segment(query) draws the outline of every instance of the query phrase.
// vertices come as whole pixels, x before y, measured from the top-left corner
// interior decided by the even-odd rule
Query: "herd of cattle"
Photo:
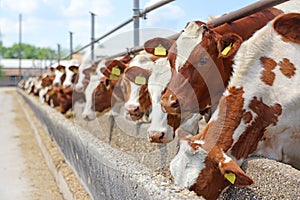
[[[244,159],[251,155],[258,155],[290,164],[300,170],[300,88],[300,2],[293,0],[273,8],[269,8],[231,23],[212,28],[200,21],[189,22],[176,41],[165,38],[154,38],[144,43],[144,51],[134,56],[130,55],[117,59],[103,60],[93,63],[87,54],[80,65],[72,60],[68,66],[59,65],[49,73],[39,77],[33,77],[20,83],[20,87],[29,92],[39,96],[41,101],[54,107],[59,106],[62,114],[71,109],[74,102],[80,99],[85,100],[85,107],[82,116],[85,120],[93,120],[100,114],[113,111],[115,105],[124,105],[126,118],[133,121],[141,121],[150,123],[148,130],[149,141],[155,143],[168,143],[178,136],[179,151],[170,164],[170,170],[176,184],[186,187],[207,199],[216,199],[228,185],[248,186],[254,182],[240,167]],[[198,125],[199,120],[206,120],[207,124],[204,129],[199,130]]]

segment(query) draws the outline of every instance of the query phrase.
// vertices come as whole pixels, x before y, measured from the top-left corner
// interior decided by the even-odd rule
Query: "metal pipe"
[[[155,4],[144,9],[144,11],[140,12],[139,13],[139,17],[143,17],[146,13],[150,12],[155,9],[173,1],[176,1],[174,0],[163,0]],[[125,26],[133,21],[133,17],[131,17],[110,31],[100,37],[95,40],[94,39],[94,43],[98,42],[103,39],[105,38],[119,29]],[[72,53],[77,53],[92,45],[92,42],[82,47],[74,52]],[[67,55],[66,59],[68,57]]]
[[[257,2],[244,7],[237,10],[229,13],[207,23],[211,27],[216,27],[221,25],[225,23],[229,23],[235,20],[237,20],[246,16],[253,14],[269,7],[275,6],[279,4],[283,3],[290,0],[261,0]],[[142,50],[143,50],[143,46],[139,46],[126,51],[119,53],[105,58],[108,59],[119,57],[130,54],[134,54]],[[177,33],[168,37],[170,39],[176,40],[179,36],[182,33]]]
[[[95,33],[95,28],[94,30],[95,22],[94,24],[95,20],[95,14],[91,12],[90,11],[91,15],[91,60],[94,60],[94,45],[95,41],[94,43],[95,37],[94,38]]]
[[[58,55],[58,66],[60,63],[61,56],[60,53],[60,44],[57,44],[57,49],[58,53],[57,51]]]
[[[73,32],[70,31],[69,33],[70,35],[70,61],[72,59],[73,53]]]
[[[224,15],[216,19],[209,21],[208,24],[211,27],[216,27],[225,23],[229,23],[236,20],[247,16],[255,13],[264,9],[280,4],[289,0],[261,0],[257,2],[249,5],[237,10]]]
[[[133,32],[134,46],[135,47],[139,45],[139,27],[140,29],[139,22],[139,16],[140,12],[139,7],[139,0],[134,0],[133,15],[133,30],[134,28]]]

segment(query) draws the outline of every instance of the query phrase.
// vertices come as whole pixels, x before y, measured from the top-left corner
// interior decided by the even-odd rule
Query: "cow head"
[[[118,60],[109,60],[105,63],[106,67],[105,68],[101,68],[101,73],[105,76],[100,79],[100,80],[99,84],[97,86],[94,90],[92,95],[93,97],[92,101],[93,109],[93,110],[99,112],[97,113],[102,113],[106,110],[110,108],[117,100],[122,99],[123,99],[123,93],[120,84],[122,81],[122,76],[127,66],[122,62]]]
[[[152,40],[150,46],[154,47],[164,44],[165,49],[167,49],[167,54],[172,70],[172,76],[167,89],[161,99],[161,103],[165,111],[171,114],[177,114],[183,112],[199,112],[204,114],[212,104],[217,103],[223,91],[224,91],[230,76],[232,59],[242,42],[242,38],[238,35],[233,33],[229,33],[221,35],[201,22],[190,22],[176,41],[164,40],[161,38]],[[147,52],[151,52],[151,48],[146,50]]]
[[[238,165],[217,146],[207,149],[204,141],[193,138],[180,139],[180,147],[179,151],[170,164],[170,170],[176,184],[186,187],[207,199],[217,199],[222,190],[231,184],[241,186],[249,186],[254,182]]]
[[[53,85],[56,86],[61,86],[64,81],[66,77],[66,67],[62,65],[58,65],[56,68],[54,74],[55,72],[55,77],[53,81]]]
[[[147,83],[148,85],[148,79],[151,73],[151,71],[150,70],[141,68],[136,66],[133,66],[126,69],[125,72],[123,83],[126,88],[127,93],[124,93],[125,104],[126,118],[131,120],[136,121],[140,119],[144,116],[144,114],[148,112],[151,106],[150,96],[148,90]]]

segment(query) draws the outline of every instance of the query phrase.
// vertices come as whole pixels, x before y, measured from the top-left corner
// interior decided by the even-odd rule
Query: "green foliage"
[[[57,59],[57,52],[54,50],[50,48],[44,48],[38,47],[28,44],[23,44],[22,42],[21,46],[22,58],[25,59],[51,59],[51,53],[52,55],[52,59]],[[0,46],[0,53],[2,56],[2,58],[10,58],[14,59],[19,58],[19,44],[14,44],[10,47],[5,47],[1,45]],[[60,55],[64,55],[62,51]]]
[[[3,66],[1,64],[0,67],[0,78],[4,76],[4,74],[2,70]]]

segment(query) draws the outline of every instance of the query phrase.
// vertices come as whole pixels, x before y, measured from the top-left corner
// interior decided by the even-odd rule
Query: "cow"
[[[289,13],[278,16],[241,45],[234,59],[233,74],[216,110],[203,130],[197,135],[187,138],[181,138],[179,151],[170,164],[170,170],[176,184],[186,187],[207,199],[216,199],[225,187],[231,185],[248,186],[255,182],[239,167],[245,159],[252,155],[257,155],[291,164],[300,169],[300,157],[299,153],[300,141],[300,92],[299,88],[300,78],[300,13]]]
[[[133,57],[129,55],[124,56],[124,57],[111,60],[104,59],[95,63],[92,67],[86,68],[83,72],[86,78],[89,77],[89,81],[84,93],[85,93],[86,103],[82,114],[82,118],[88,121],[96,119],[96,114],[100,115],[106,111],[111,108],[111,103],[114,104],[112,99],[113,91],[114,87],[117,83],[114,79],[119,78],[124,71],[127,66],[126,65]],[[120,75],[111,74],[113,68],[116,70],[120,70]],[[107,87],[104,89],[103,85],[108,86],[109,84],[113,87]]]
[[[78,60],[74,59],[72,59],[71,61],[70,59],[68,66],[66,66],[65,71],[66,71],[66,75],[65,79],[62,84],[64,85],[62,86],[66,88],[70,87],[74,87],[73,86],[75,82],[76,77],[77,77],[79,65],[80,64]]]
[[[148,42],[147,53],[154,53],[155,49],[160,46],[164,47],[166,52],[160,56],[167,56],[171,65],[172,73],[171,79],[169,84],[161,99],[161,104],[165,112],[176,115],[185,112],[199,113],[202,115],[208,115],[207,122],[211,113],[215,110],[221,96],[227,85],[232,72],[233,57],[244,40],[247,40],[254,32],[262,27],[276,16],[283,12],[274,8],[270,8],[235,21],[229,24],[225,24],[215,28],[210,28],[210,26],[200,21],[189,22],[176,41],[162,38],[154,38]]]
[[[102,61],[94,63],[92,67],[91,68],[87,68],[82,72],[84,73],[86,78],[89,77],[89,82],[84,92],[86,101],[82,115],[82,117],[83,119],[88,121],[93,120],[96,118],[96,114],[95,113],[92,109],[93,105],[92,103],[93,93],[95,89],[100,82],[100,81],[103,76],[103,74],[98,72],[98,73],[95,71],[100,71],[96,69],[98,68],[106,67],[105,66],[105,64],[106,60],[102,60]]]
[[[136,76],[142,74],[146,74],[150,73],[149,77],[145,80],[145,84],[147,83],[151,105],[151,115],[153,116],[151,119],[150,125],[147,130],[147,134],[150,142],[161,143],[167,143],[173,140],[175,131],[179,127],[189,133],[195,134],[198,130],[198,122],[200,118],[200,114],[190,114],[190,113],[186,116],[174,115],[170,115],[162,111],[160,103],[160,99],[163,92],[166,88],[168,84],[171,77],[171,69],[167,58],[152,57],[151,60],[153,60],[152,66],[150,67],[150,71],[147,69],[136,67]],[[135,99],[139,99],[140,94],[136,93]],[[136,78],[131,78],[133,83]],[[143,48],[147,48],[146,46]]]
[[[53,81],[53,85],[56,86],[61,86],[65,80],[66,76],[66,67],[63,65],[59,65],[55,67],[54,71],[55,77]]]

